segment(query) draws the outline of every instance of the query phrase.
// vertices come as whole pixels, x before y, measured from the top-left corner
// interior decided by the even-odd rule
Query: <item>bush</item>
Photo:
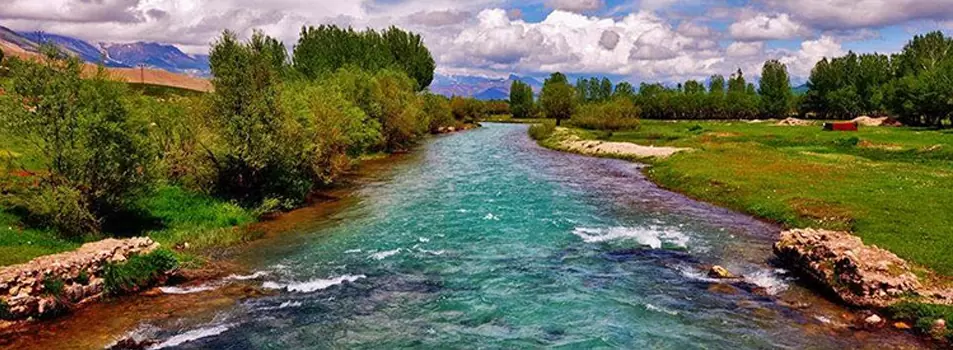
[[[539,141],[545,140],[551,137],[555,132],[556,127],[555,123],[545,122],[544,123],[532,125],[529,129],[529,134],[532,139]]]
[[[455,126],[456,122],[453,116],[449,99],[440,95],[429,93],[423,94],[423,107],[424,113],[429,118],[430,124],[429,128],[431,132],[436,132],[442,127],[446,127]]]
[[[106,72],[102,69],[91,79],[81,79],[83,65],[74,57],[65,57],[54,48],[45,47],[46,60],[40,61],[11,59],[10,64],[14,87],[8,98],[3,98],[3,110],[0,114],[0,130],[15,130],[17,135],[3,136],[25,138],[33,148],[30,152],[39,156],[42,168],[37,173],[37,186],[19,193],[14,200],[15,204],[26,210],[31,218],[56,228],[63,234],[74,235],[100,231],[105,220],[112,215],[129,210],[136,199],[148,190],[153,180],[153,169],[156,152],[149,139],[146,125],[133,117],[128,110],[127,92],[121,83],[109,81]]]
[[[581,107],[571,119],[571,123],[575,126],[588,129],[613,131],[637,129],[640,125],[639,118],[640,110],[630,100],[619,98],[609,102],[588,104]]]
[[[210,102],[208,120],[215,139],[214,145],[207,153],[216,170],[215,188],[219,195],[237,200],[248,206],[256,206],[265,198],[278,198],[283,202],[294,204],[302,200],[311,189],[311,182],[302,165],[304,135],[300,132],[303,127],[280,106],[280,72],[274,65],[274,60],[270,51],[264,49],[268,38],[257,32],[248,43],[240,43],[234,33],[226,31],[212,48],[210,58],[215,92],[209,96]]]
[[[148,254],[133,256],[123,263],[111,263],[106,265],[103,271],[105,291],[111,295],[116,295],[136,291],[154,284],[166,273],[178,267],[178,261],[170,250],[160,249]]]
[[[953,319],[953,306],[918,303],[914,302],[902,302],[889,307],[887,311],[890,313],[893,318],[915,321],[914,328],[920,332],[926,334],[930,334],[934,323],[937,319],[942,319],[949,322]],[[953,341],[953,329],[948,322],[945,334],[940,334],[940,336],[944,336]]]
[[[62,279],[56,278],[50,275],[48,275],[43,279],[42,284],[44,289],[44,293],[51,296],[58,297],[62,295],[65,289],[65,283]]]
[[[9,309],[9,306],[5,300],[1,299],[0,300],[0,320],[13,320],[13,316]]]
[[[454,96],[450,102],[453,115],[456,120],[464,122],[473,122],[485,116],[486,114],[486,106],[484,102],[473,98],[469,98]]]

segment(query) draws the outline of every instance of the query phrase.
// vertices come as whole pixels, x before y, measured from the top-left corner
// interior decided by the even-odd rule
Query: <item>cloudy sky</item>
[[[499,76],[515,73],[540,76],[556,70],[574,74],[606,75],[632,81],[678,81],[690,78],[703,78],[714,73],[728,74],[740,67],[750,75],[759,75],[762,62],[773,57],[786,63],[797,80],[804,78],[818,59],[847,52],[898,52],[912,35],[935,30],[953,30],[953,0],[522,0],[28,0],[0,0],[0,24],[18,30],[40,30],[79,37],[94,42],[155,41],[174,44],[191,53],[207,52],[209,42],[226,27],[247,35],[254,28],[259,28],[293,46],[302,25],[333,24],[380,28],[396,25],[421,33],[436,58],[439,73]]]

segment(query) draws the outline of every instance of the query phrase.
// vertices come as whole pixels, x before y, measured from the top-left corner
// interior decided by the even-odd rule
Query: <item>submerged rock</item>
[[[894,254],[874,246],[867,246],[857,237],[845,232],[809,229],[797,229],[783,232],[780,241],[774,245],[774,251],[779,258],[796,270],[809,277],[838,296],[845,302],[851,305],[861,307],[882,308],[900,301],[902,297],[917,295],[922,286],[908,264]]]
[[[721,279],[735,279],[739,278],[730,272],[725,268],[721,266],[715,265],[710,268],[708,275],[710,278]]]

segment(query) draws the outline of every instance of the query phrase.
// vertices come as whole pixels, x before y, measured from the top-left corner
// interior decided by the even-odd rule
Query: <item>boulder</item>
[[[852,306],[868,308],[881,308],[894,304],[905,296],[918,295],[922,286],[917,277],[906,262],[892,253],[874,246],[867,246],[857,237],[845,232],[809,229],[796,229],[782,233],[780,241],[775,244],[774,251],[779,258],[793,269],[808,277],[826,288]]]

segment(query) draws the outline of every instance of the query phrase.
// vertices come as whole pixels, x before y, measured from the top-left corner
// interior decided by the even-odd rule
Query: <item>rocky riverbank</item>
[[[41,257],[24,264],[0,268],[0,324],[0,329],[10,327],[18,321],[47,317],[66,311],[75,306],[99,299],[106,293],[108,266],[117,266],[136,256],[149,254],[159,249],[159,244],[148,238],[132,238],[123,240],[111,239],[86,244],[75,251]],[[168,275],[171,271],[161,271],[160,274]]]
[[[783,232],[774,247],[775,254],[789,267],[810,279],[827,292],[837,297],[846,304],[853,307],[871,310],[915,324],[923,332],[938,338],[953,338],[953,330],[947,326],[947,310],[953,310],[953,290],[945,286],[922,281],[911,265],[894,254],[878,247],[865,245],[860,238],[846,232],[810,229],[796,229]],[[887,321],[875,314],[868,312],[865,322],[867,326],[881,326]],[[902,322],[894,324],[897,328],[910,329],[908,325]]]

